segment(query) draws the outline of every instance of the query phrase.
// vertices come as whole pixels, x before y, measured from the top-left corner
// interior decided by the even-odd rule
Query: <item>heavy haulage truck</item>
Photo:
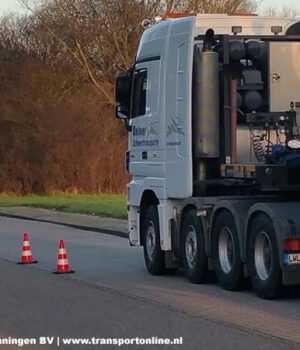
[[[154,275],[183,266],[189,279],[194,283],[206,282],[209,271],[214,270],[219,283],[225,290],[239,290],[248,277],[259,297],[269,299],[279,297],[285,285],[300,284],[300,126],[300,34],[300,22],[294,19],[252,16],[231,16],[220,14],[189,16],[175,14],[144,23],[149,26],[143,33],[133,66],[116,80],[116,116],[123,120],[129,133],[129,149],[126,154],[126,168],[133,177],[128,185],[128,214],[130,243],[134,246],[143,246],[145,262],[149,272]]]

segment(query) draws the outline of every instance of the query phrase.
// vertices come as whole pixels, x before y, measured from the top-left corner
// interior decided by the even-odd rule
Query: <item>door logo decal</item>
[[[167,137],[171,136],[175,134],[179,134],[180,135],[185,136],[185,134],[183,130],[183,124],[181,119],[178,116],[171,119],[171,124],[168,126],[167,131]]]

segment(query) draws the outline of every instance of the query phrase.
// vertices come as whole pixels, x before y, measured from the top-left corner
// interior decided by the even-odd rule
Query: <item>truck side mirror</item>
[[[124,121],[124,123],[126,130],[130,132],[132,128],[131,128],[129,115],[127,110],[123,110],[122,108],[124,107],[121,105],[117,105],[115,110],[115,114],[116,118],[120,119]]]
[[[116,118],[120,119],[125,120],[129,119],[129,114],[127,110],[123,108],[125,107],[121,105],[117,105],[115,110],[115,114]]]

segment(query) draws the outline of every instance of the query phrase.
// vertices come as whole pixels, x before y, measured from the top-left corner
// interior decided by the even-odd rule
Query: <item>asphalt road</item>
[[[191,285],[179,271],[178,275],[157,277],[149,276],[145,269],[141,249],[129,247],[127,240],[123,238],[73,229],[57,225],[4,218],[0,218],[0,339],[7,337],[37,338],[42,336],[67,338],[152,337],[183,338],[183,346],[148,346],[144,348],[225,349],[298,349],[300,345],[300,294],[296,291],[294,295],[278,301],[265,301],[257,298],[252,291],[230,293],[223,291],[217,284]],[[65,240],[70,262],[76,274],[59,276],[51,273],[56,267],[58,247],[58,242],[61,238]],[[29,231],[32,250],[39,263],[31,266],[20,266],[15,263],[21,256],[22,235],[24,230]],[[102,347],[68,345],[59,347],[69,349],[89,349]],[[52,349],[58,346],[41,346],[26,347],[26,349]],[[19,348],[0,344],[0,350]],[[142,348],[139,346],[128,346],[127,348]]]

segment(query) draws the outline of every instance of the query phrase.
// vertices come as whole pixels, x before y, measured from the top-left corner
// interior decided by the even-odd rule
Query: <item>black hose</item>
[[[258,162],[265,162],[266,160],[266,156],[264,148],[262,143],[263,139],[263,136],[254,134],[252,129],[250,128],[251,137],[250,137],[253,150],[256,158]]]

